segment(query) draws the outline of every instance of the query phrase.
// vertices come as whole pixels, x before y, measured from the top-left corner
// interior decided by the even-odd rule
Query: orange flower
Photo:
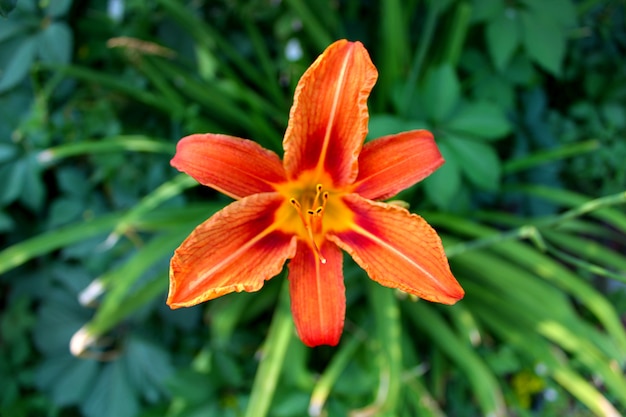
[[[343,329],[345,313],[345,292],[342,269],[342,248],[376,281],[431,301],[452,304],[463,297],[464,292],[451,273],[439,236],[422,218],[398,206],[376,201],[388,198],[428,176],[444,162],[431,134],[423,129],[383,137],[363,145],[368,125],[367,98],[377,78],[377,71],[362,43],[343,40],[334,43],[312,65],[299,80],[284,140],[284,160],[252,141],[219,134],[198,134],[187,136],[180,141],[172,165],[204,184],[237,199],[197,227],[176,251],[171,261],[168,303],[172,308],[190,306],[233,292],[260,290],[265,281],[278,274],[288,259],[291,307],[298,335],[307,346],[337,345]]]

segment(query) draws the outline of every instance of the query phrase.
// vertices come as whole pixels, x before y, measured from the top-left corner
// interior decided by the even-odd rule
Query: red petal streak
[[[323,172],[327,172],[337,186],[349,184],[357,177],[357,158],[366,135],[368,121],[367,98],[377,78],[377,72],[371,61],[367,52],[360,42],[349,42],[342,40],[334,43],[312,64],[299,81],[290,114],[289,125],[285,134],[284,145],[285,150],[284,163],[288,177],[295,180],[302,171],[314,170],[319,178]]]
[[[194,134],[181,139],[178,144],[176,154],[170,163],[176,168],[190,175],[200,183],[213,188],[236,199],[242,198],[257,193],[274,191],[272,184],[284,182],[286,178],[280,159],[275,153],[265,149],[253,141],[220,134]]]
[[[289,262],[289,274],[291,305],[292,312],[297,331],[303,343],[310,347],[321,345],[329,345],[333,346],[338,343],[343,330],[345,314],[345,292],[342,269],[342,254],[335,244],[326,241],[320,249],[327,262],[322,264],[307,243],[299,241],[296,256]]]
[[[373,200],[382,200],[393,196],[425,178],[443,164],[444,160],[430,132],[425,130],[416,130],[393,135],[385,136],[365,144],[359,158],[359,170],[354,191],[364,197]]]
[[[452,275],[439,237],[432,227],[422,218],[396,206],[366,200],[355,194],[344,196],[344,203],[355,212],[355,220],[351,230],[336,233],[327,237],[350,254],[353,258],[369,275],[372,279],[385,286],[399,289],[430,301],[452,304],[463,297],[464,291]]]
[[[283,200],[277,193],[265,193],[248,197],[231,204],[197,227],[175,252],[170,264],[170,285],[167,304],[174,308],[190,306],[233,292],[251,292],[259,290],[265,281],[278,274],[281,270],[285,261],[295,255],[296,241],[294,237],[276,230],[276,226],[273,222],[275,213]]]

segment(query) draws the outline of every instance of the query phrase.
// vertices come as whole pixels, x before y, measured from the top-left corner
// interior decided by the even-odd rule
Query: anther
[[[289,202],[296,210],[306,231],[309,242],[316,256],[320,263],[326,264],[327,260],[322,255],[320,250],[315,241],[315,234],[322,232],[322,220],[329,194],[328,192],[322,192],[323,188],[322,184],[317,184],[315,188],[316,192],[309,208],[303,211],[302,206],[295,198],[290,198]]]

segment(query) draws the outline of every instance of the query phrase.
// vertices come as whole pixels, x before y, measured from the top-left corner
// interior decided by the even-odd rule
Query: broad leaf
[[[504,114],[501,108],[487,102],[478,102],[476,103],[467,103],[449,122],[446,127],[460,136],[466,135],[470,135],[477,139],[494,140],[501,139],[511,131],[511,126]]]
[[[36,47],[36,37],[30,37],[23,40],[0,75],[0,94],[14,87],[22,81],[26,77],[35,57]]]
[[[461,174],[459,165],[461,161],[458,161],[455,154],[450,148],[446,141],[440,141],[438,144],[441,152],[446,162],[436,171],[423,181],[426,194],[431,201],[436,204],[439,208],[446,209],[450,207],[459,191],[461,186]]]
[[[495,191],[499,188],[501,175],[501,166],[499,158],[493,147],[485,143],[463,138],[447,136],[447,142],[452,149],[456,154],[460,163],[461,170],[464,174],[476,187],[491,191]]]
[[[505,13],[498,16],[487,24],[485,34],[489,52],[496,68],[501,71],[506,67],[515,50],[520,43],[520,25],[517,13]]]

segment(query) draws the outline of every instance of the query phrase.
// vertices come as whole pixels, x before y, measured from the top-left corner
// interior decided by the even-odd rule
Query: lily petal
[[[385,286],[399,289],[427,300],[447,304],[453,304],[464,296],[464,291],[452,275],[439,237],[435,231],[424,219],[401,208],[393,205],[366,200],[355,194],[350,194],[344,197],[344,202],[355,214],[354,223],[350,230],[338,232],[326,236],[351,255],[356,262],[365,270],[372,279]]]
[[[200,183],[213,188],[236,199],[242,198],[257,193],[274,191],[272,184],[284,182],[286,177],[280,158],[274,153],[249,140],[218,134],[194,134],[181,139],[178,144],[175,156],[171,162],[172,166],[190,175]]]
[[[445,162],[430,132],[425,130],[415,130],[376,139],[365,144],[359,158],[359,170],[354,191],[367,199],[378,200],[386,199],[415,184],[428,176]]]
[[[170,265],[170,284],[167,304],[174,308],[190,306],[233,292],[251,292],[259,290],[264,282],[280,272],[286,260],[294,256],[296,248],[296,238],[277,230],[274,221],[274,214],[284,199],[276,193],[264,193],[251,196],[232,203],[200,225],[194,230],[175,252]]]
[[[326,241],[320,249],[327,262],[322,264],[307,243],[300,241],[297,249],[296,256],[289,262],[289,276],[292,315],[300,338],[307,346],[312,347],[324,344],[334,346],[339,342],[343,329],[345,314],[345,291],[342,268],[342,254],[335,244]]]
[[[377,77],[377,71],[372,63],[366,50],[360,42],[350,42],[342,40],[331,44],[301,77],[295,92],[294,103],[291,109],[289,123],[284,140],[284,166],[289,178],[294,179],[303,172],[310,170],[315,172],[317,178],[321,178],[323,173],[327,173],[333,180],[335,187],[352,183],[356,177],[358,168],[357,159],[367,132],[368,120],[367,99]]]

